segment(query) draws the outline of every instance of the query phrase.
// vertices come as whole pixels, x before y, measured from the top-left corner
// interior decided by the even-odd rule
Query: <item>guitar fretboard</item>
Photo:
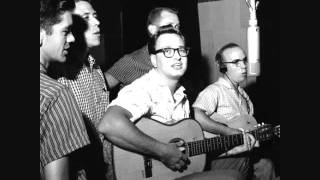
[[[193,156],[197,155],[214,151],[225,150],[229,149],[230,147],[234,147],[243,144],[243,135],[241,134],[238,134],[234,135],[217,137],[201,140],[190,142],[188,143],[189,151],[189,156]]]
[[[244,144],[243,135],[241,134],[234,134],[236,135],[221,136],[190,142],[188,144],[189,156],[194,156],[214,151],[219,151],[224,150],[226,151],[233,147]],[[271,139],[273,136],[274,130],[273,128],[269,128],[264,131],[261,131],[261,129],[257,129],[249,132],[251,134],[255,137],[256,140],[263,141]]]

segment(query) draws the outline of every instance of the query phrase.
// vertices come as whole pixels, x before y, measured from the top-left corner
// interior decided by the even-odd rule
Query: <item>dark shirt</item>
[[[131,53],[124,56],[115,63],[107,72],[113,76],[115,78],[120,81],[123,86],[127,85],[148,72],[153,68],[148,51],[148,46],[146,45],[141,48]]]

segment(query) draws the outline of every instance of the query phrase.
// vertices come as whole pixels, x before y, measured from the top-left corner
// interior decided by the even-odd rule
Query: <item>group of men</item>
[[[273,166],[270,160],[263,159],[253,166],[249,159],[251,150],[258,144],[254,136],[249,133],[234,127],[227,126],[229,120],[239,115],[253,115],[253,106],[248,96],[239,85],[246,77],[246,54],[237,44],[231,43],[223,47],[217,54],[216,60],[223,75],[216,83],[210,85],[201,92],[191,108],[185,90],[180,81],[188,66],[188,54],[190,50],[186,43],[186,39],[180,31],[180,24],[177,10],[165,7],[156,7],[150,11],[147,21],[147,31],[150,39],[146,45],[130,54],[125,55],[104,73],[90,53],[91,49],[100,45],[100,33],[99,22],[97,13],[89,0],[40,0],[40,179],[116,179],[114,167],[112,147],[116,146],[136,153],[156,159],[174,172],[184,172],[190,163],[189,157],[180,150],[178,143],[161,142],[145,133],[135,125],[141,118],[146,117],[167,125],[173,125],[191,117],[191,111],[194,110],[195,120],[200,123],[203,131],[214,134],[223,135],[243,134],[243,144],[229,149],[224,152],[214,156],[207,156],[210,163],[210,168],[202,172],[197,172],[178,177],[178,179],[240,179],[259,178],[258,173],[250,174],[253,167],[269,167],[267,172],[260,177],[275,178]],[[119,84],[123,85],[117,97],[110,102],[109,97],[109,88],[113,88]]]

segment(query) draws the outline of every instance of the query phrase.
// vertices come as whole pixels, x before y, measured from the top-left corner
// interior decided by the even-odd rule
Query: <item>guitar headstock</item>
[[[280,125],[276,125],[278,126],[274,127],[274,132],[276,136],[280,138]]]
[[[266,124],[262,123],[255,126],[255,130],[253,131],[255,138],[257,138],[259,140],[268,140],[276,136],[280,138],[280,125],[274,127],[270,124]]]

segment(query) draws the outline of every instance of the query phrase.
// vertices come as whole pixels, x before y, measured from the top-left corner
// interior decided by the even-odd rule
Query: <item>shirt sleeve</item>
[[[130,82],[129,77],[132,77],[132,74],[136,74],[133,71],[134,64],[134,60],[131,56],[130,54],[124,56],[120,59],[109,69],[106,71],[122,83],[124,84],[128,84]]]
[[[200,92],[192,106],[194,108],[198,108],[204,110],[206,114],[210,116],[216,111],[218,102],[218,95],[217,89],[212,86],[209,86]]]
[[[43,166],[72,152],[90,143],[84,123],[81,114],[80,110],[76,103],[75,99],[71,92],[67,89],[62,89],[61,94],[50,103],[49,102],[47,110],[44,114],[43,118],[40,122],[40,161]]]
[[[131,83],[135,80],[151,70],[153,66],[152,65],[148,51],[146,46],[143,47],[129,54],[125,55],[120,59],[109,69],[106,71],[110,74],[115,78],[120,81],[123,85],[127,85]]]
[[[118,97],[111,102],[109,106],[117,105],[129,111],[132,115],[133,116],[129,119],[133,122],[149,112],[151,107],[151,100],[149,95],[147,91],[146,91],[142,88],[133,87],[132,85],[128,85],[123,88],[119,91]]]

